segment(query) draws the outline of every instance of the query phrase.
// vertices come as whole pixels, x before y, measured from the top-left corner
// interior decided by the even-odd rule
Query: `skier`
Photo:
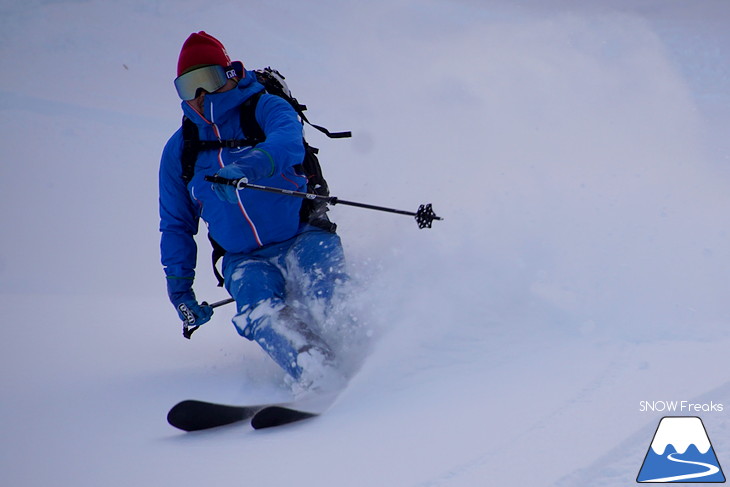
[[[246,178],[249,183],[305,192],[307,179],[294,169],[304,158],[303,129],[295,111],[283,98],[264,93],[258,100],[255,110],[256,120],[265,134],[265,141],[253,147],[204,149],[198,154],[192,179],[187,183],[182,178],[183,129],[178,129],[168,141],[162,154],[159,177],[159,201],[161,241],[161,260],[166,274],[168,295],[183,322],[196,327],[210,321],[213,308],[197,301],[193,288],[197,251],[195,240],[200,218],[206,222],[211,239],[226,251],[222,263],[225,287],[236,302],[237,312],[232,320],[240,335],[259,344],[291,377],[296,390],[340,387],[344,379],[338,371],[333,351],[311,325],[314,320],[325,320],[339,286],[348,280],[341,241],[335,231],[322,229],[300,219],[302,199],[206,182],[203,177],[214,175],[230,179]],[[240,61],[232,62],[220,41],[202,31],[190,35],[183,45],[179,56],[175,83],[185,117],[194,122],[201,140],[245,139],[239,115],[242,104],[263,90],[254,73],[245,69]]]

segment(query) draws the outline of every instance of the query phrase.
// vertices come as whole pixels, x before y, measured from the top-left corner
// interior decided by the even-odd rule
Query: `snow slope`
[[[730,5],[723,0],[506,1],[376,0],[371,2],[219,1],[15,1],[0,1],[0,101],[3,162],[0,174],[0,305],[3,335],[0,345],[0,484],[11,486],[249,485],[448,486],[612,486],[633,483],[662,415],[701,415],[721,465],[730,465],[730,383],[728,379],[730,248],[728,235],[730,131]],[[333,195],[410,210],[427,201],[446,219],[422,231],[409,218],[344,207],[332,208],[354,272],[364,289],[357,298],[361,316],[376,336],[373,353],[331,412],[314,421],[274,431],[254,432],[244,425],[198,434],[180,434],[165,423],[167,409],[182,398],[244,403],[287,398],[281,374],[256,347],[238,337],[230,323],[231,308],[218,309],[211,323],[186,342],[167,299],[158,254],[156,171],[163,144],[180,123],[179,105],[172,84],[179,47],[190,31],[210,31],[249,67],[274,66],[285,74],[299,100],[310,106],[310,118],[334,130],[353,129],[353,141],[329,141],[310,130],[310,142],[320,147]],[[641,401],[681,401],[724,404],[723,411],[641,411]],[[208,301],[224,298],[209,272],[207,243],[202,238],[197,294]]]

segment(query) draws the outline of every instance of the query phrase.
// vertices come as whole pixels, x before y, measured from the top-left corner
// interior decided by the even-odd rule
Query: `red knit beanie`
[[[202,65],[219,65],[226,67],[230,65],[231,61],[222,43],[212,36],[202,31],[191,34],[183,45],[179,57],[177,69],[177,76],[179,76],[192,67]]]

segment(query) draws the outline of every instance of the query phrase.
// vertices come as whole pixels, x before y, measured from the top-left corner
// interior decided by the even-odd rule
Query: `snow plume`
[[[728,288],[728,237],[720,224],[729,206],[725,182],[715,173],[702,144],[703,123],[696,102],[662,42],[647,21],[634,15],[608,12],[575,14],[558,11],[546,16],[519,15],[505,6],[501,13],[473,7],[475,21],[464,25],[453,11],[436,27],[423,21],[450,9],[433,1],[415,19],[406,35],[394,28],[406,22],[399,10],[363,43],[368,48],[354,54],[366,65],[377,66],[375,79],[388,80],[386,91],[378,82],[363,98],[377,90],[378,107],[399,106],[388,119],[369,114],[374,149],[367,156],[368,174],[379,174],[378,182],[362,188],[362,197],[414,206],[427,199],[446,220],[417,235],[414,223],[380,215],[341,216],[356,221],[363,246],[354,252],[380,258],[387,274],[383,282],[407,282],[415,288],[413,309],[405,308],[401,293],[383,293],[393,301],[383,313],[435,324],[435,314],[449,321],[481,320],[474,308],[509,316],[533,309],[539,327],[546,321],[585,332],[608,329],[640,340],[666,333],[682,335],[716,324],[728,315],[721,291]]]

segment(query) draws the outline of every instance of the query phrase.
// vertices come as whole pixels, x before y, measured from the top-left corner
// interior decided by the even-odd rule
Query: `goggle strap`
[[[226,75],[228,79],[229,79],[235,76],[242,78],[244,77],[244,67],[242,62],[238,61],[233,61],[230,66],[226,67]],[[235,74],[233,76],[229,76],[230,69],[234,70]]]

